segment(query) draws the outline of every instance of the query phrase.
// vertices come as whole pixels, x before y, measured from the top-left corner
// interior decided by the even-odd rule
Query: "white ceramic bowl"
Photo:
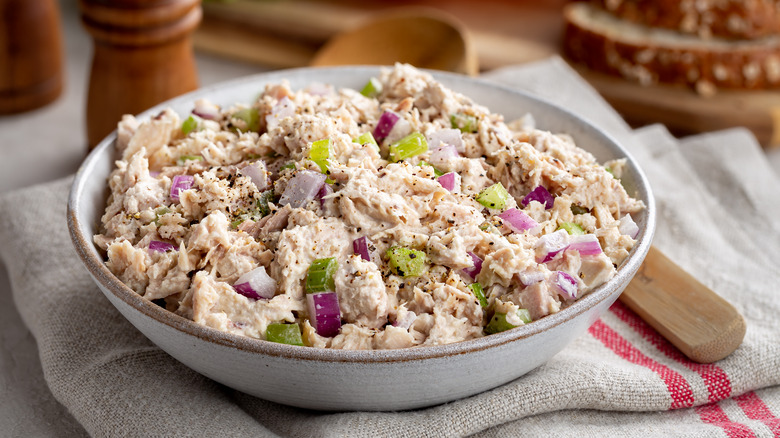
[[[92,242],[107,200],[107,178],[114,165],[116,132],[109,135],[87,158],[81,167],[72,186],[68,207],[69,228],[77,251],[91,275],[110,302],[142,333],[177,360],[209,378],[249,394],[284,404],[322,410],[402,410],[434,405],[472,395],[498,386],[521,376],[544,363],[587,329],[617,298],[640,266],[650,246],[655,226],[655,208],[648,182],[634,160],[610,137],[571,113],[532,96],[465,76],[431,71],[442,83],[511,120],[532,112],[539,128],[571,135],[579,146],[593,153],[600,162],[616,158],[628,158],[627,173],[623,180],[630,193],[645,202],[647,209],[636,218],[640,228],[638,242],[614,278],[564,310],[528,325],[486,337],[442,346],[376,351],[350,351],[297,347],[241,337],[202,326],[169,312],[142,298],[122,283],[105,267],[103,258]],[[252,76],[201,89],[161,104],[141,114],[141,119],[155,115],[165,107],[171,107],[180,114],[189,114],[196,99],[203,97],[222,105],[253,101],[266,84],[288,79],[294,90],[318,82],[359,89],[370,77],[378,74],[378,67],[337,67],[287,70]]]

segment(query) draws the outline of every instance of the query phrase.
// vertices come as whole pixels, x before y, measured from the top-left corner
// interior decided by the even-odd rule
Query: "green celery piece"
[[[361,145],[370,144],[374,145],[378,150],[379,146],[372,134],[371,132],[367,132],[365,133],[360,135],[352,140],[353,142],[361,144]]]
[[[505,207],[510,195],[500,182],[499,182],[484,189],[476,196],[476,200],[482,205],[487,208],[501,210]]]
[[[161,207],[155,210],[155,219],[152,221],[156,224],[155,225],[159,226],[160,225],[159,221],[160,219],[164,214],[171,213],[170,209],[166,207]]]
[[[617,178],[616,177],[613,171],[610,167],[606,167],[604,168],[613,178]]]
[[[271,211],[270,210],[269,203],[273,201],[274,197],[274,193],[272,189],[267,190],[261,193],[259,198],[256,203],[260,213],[263,217],[268,215]]]
[[[385,255],[388,260],[389,265],[393,274],[403,277],[409,277],[422,275],[427,269],[428,262],[427,255],[422,251],[404,247],[395,246],[388,249]]]
[[[562,229],[566,231],[570,235],[584,235],[585,233],[584,229],[580,225],[576,223],[570,222],[564,222],[559,225],[558,230]]]
[[[300,328],[296,323],[289,324],[283,323],[274,323],[268,325],[266,331],[266,340],[272,342],[291,345],[304,346]]]
[[[290,162],[280,167],[280,173],[282,170],[289,169],[296,169],[295,163],[294,162]]]
[[[431,164],[425,161],[420,161],[418,165],[422,167],[423,166],[425,166],[432,167],[434,171],[435,176],[438,177],[444,175],[444,172],[441,171],[437,169]]]
[[[505,331],[516,327],[518,327],[506,321],[506,313],[495,313],[485,328],[485,332],[489,334],[493,334]],[[532,322],[529,311],[526,309],[517,309],[517,315],[521,321],[525,324]]]
[[[177,160],[177,165],[179,166],[183,166],[185,165],[187,161],[203,161],[204,159],[202,156],[198,155],[181,155]]]
[[[578,215],[582,214],[589,213],[589,210],[587,208],[572,204],[571,206],[571,210],[574,215]]]
[[[484,291],[482,287],[479,283],[476,282],[469,285],[469,288],[474,294],[483,309],[488,307],[488,303],[486,298],[484,294]]]
[[[422,133],[418,132],[414,132],[392,144],[389,149],[389,158],[391,162],[396,162],[422,154],[428,150],[428,146],[427,141]]]
[[[237,111],[230,117],[244,121],[247,124],[247,131],[258,132],[260,128],[260,122],[258,110],[255,108],[247,108]]]
[[[460,113],[455,113],[450,116],[451,126],[453,128],[459,129],[461,132],[468,133],[476,133],[478,130],[478,122],[476,117],[471,115]]]
[[[230,223],[230,227],[231,229],[235,229],[242,223],[246,220],[246,218],[241,216],[234,220]]]
[[[309,159],[318,165],[323,173],[327,173],[328,169],[327,160],[329,158],[331,141],[330,139],[324,139],[313,142],[309,154]]]
[[[181,131],[184,135],[188,135],[191,131],[199,131],[202,125],[203,119],[196,115],[192,114],[182,123]]]
[[[317,259],[313,261],[308,270],[305,289],[307,293],[330,292],[335,291],[335,283],[334,276],[338,268],[338,261],[333,257],[327,258]]]
[[[526,309],[520,308],[522,309],[518,309],[517,314],[522,322],[525,324],[528,324],[532,322],[532,319],[529,311]]]
[[[382,84],[376,77],[371,77],[363,88],[360,93],[365,96],[371,98],[375,97],[382,92],[383,88]]]

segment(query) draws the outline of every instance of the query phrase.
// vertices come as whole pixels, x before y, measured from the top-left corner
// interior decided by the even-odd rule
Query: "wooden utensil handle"
[[[746,327],[743,317],[732,305],[679,267],[655,247],[651,248],[643,264],[620,298],[624,303],[693,361],[701,363],[711,363],[728,356],[740,345],[745,335]]]
[[[117,0],[110,2],[99,0],[79,0],[83,24],[95,41],[87,103],[87,135],[90,149],[114,129],[123,114],[136,114],[162,101],[197,88],[198,84],[191,39],[191,34],[201,20],[200,0]]]

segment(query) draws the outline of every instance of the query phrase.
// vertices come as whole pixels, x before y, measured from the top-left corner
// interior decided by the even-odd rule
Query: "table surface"
[[[4,157],[0,162],[0,193],[66,176],[75,171],[86,154],[85,119],[84,115],[91,49],[91,41],[79,23],[76,0],[61,0],[66,66],[66,87],[64,93],[56,102],[38,110],[16,115],[0,117],[0,142]],[[51,395],[44,380],[34,339],[24,325],[13,304],[10,281],[4,267],[0,267],[0,394],[0,429],[11,436],[55,436],[59,437],[86,436],[86,432]],[[264,71],[262,67],[212,57],[198,53],[196,59],[202,86],[233,78]],[[780,176],[780,149],[766,152],[773,168]]]

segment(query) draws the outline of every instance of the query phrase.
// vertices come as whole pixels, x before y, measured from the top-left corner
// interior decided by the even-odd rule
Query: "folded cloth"
[[[92,282],[73,250],[65,223],[65,203],[71,178],[7,194],[0,198],[0,250],[12,280],[14,301],[37,342],[45,378],[53,394],[93,436],[431,436],[662,436],[701,437],[780,436],[780,326],[777,322],[780,248],[780,184],[751,133],[739,129],[689,138],[679,142],[658,125],[632,132],[619,116],[564,62],[555,58],[538,63],[495,71],[488,78],[541,95],[584,116],[613,135],[629,149],[649,176],[658,205],[658,227],[655,243],[669,257],[736,306],[748,323],[744,344],[724,361],[706,365],[692,363],[619,301],[585,333],[547,363],[517,380],[475,396],[436,407],[406,412],[370,412],[322,413],[279,405],[223,387],[181,365],[152,344],[121,317]]]

